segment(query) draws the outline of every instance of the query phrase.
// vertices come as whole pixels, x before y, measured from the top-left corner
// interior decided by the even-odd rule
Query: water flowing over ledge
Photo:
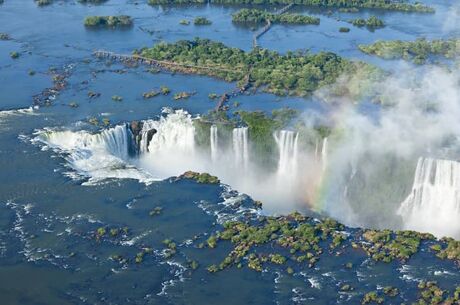
[[[439,236],[457,236],[460,231],[460,223],[458,220],[460,216],[460,163],[455,161],[426,158],[419,158],[415,174],[414,183],[410,194],[402,204],[398,212],[402,216],[405,229],[409,229],[421,231],[426,230],[428,224],[430,233]]]
[[[282,214],[297,210],[307,211],[308,204],[317,212],[331,215],[351,226],[360,222],[348,221],[341,212],[353,198],[349,193],[350,188],[359,186],[366,177],[360,177],[356,168],[338,174],[333,160],[328,161],[329,153],[329,138],[309,139],[310,147],[296,130],[279,130],[273,133],[273,165],[261,166],[259,162],[260,156],[253,151],[254,141],[248,126],[225,126],[211,124],[203,131],[196,127],[194,118],[184,110],[166,110],[158,119],[120,125],[95,133],[84,131],[56,130],[48,129],[37,132],[34,142],[39,142],[63,155],[72,171],[67,175],[89,178],[88,185],[109,178],[132,178],[147,183],[179,175],[187,171],[208,172],[219,177],[223,183],[264,202],[264,212],[270,214]],[[458,178],[460,167],[456,161],[428,159],[420,159],[415,174],[413,189],[392,217],[402,219],[403,228],[430,232],[440,236],[446,235],[455,237],[459,235],[460,229],[456,221],[460,215]],[[335,188],[341,191],[326,204],[321,204],[323,191],[331,182],[330,177],[339,174],[348,178]],[[445,223],[451,224],[447,229]]]

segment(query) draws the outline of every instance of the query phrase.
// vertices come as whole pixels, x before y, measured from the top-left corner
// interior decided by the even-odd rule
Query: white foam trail
[[[402,216],[405,229],[429,232],[439,237],[446,236],[456,237],[460,236],[460,162],[427,158],[419,158],[415,173],[414,183],[410,194],[403,202],[397,213]]]
[[[17,115],[20,115],[29,114],[27,115],[34,114],[34,109],[38,109],[38,107],[34,108],[35,107],[29,107],[27,108],[16,109],[6,110],[0,111],[0,118],[3,117],[5,117]]]
[[[233,128],[233,150],[235,159],[235,163],[237,166],[241,166],[245,169],[247,169],[249,161],[248,132],[248,127]]]
[[[38,109],[38,105],[37,107],[33,107],[18,109],[6,110],[0,111],[0,119],[1,131],[9,130],[12,128],[11,124],[8,124],[9,120],[9,118],[18,116],[27,115],[36,115],[35,111],[33,110]]]

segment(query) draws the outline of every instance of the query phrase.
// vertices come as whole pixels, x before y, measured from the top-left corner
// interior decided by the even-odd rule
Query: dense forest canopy
[[[351,21],[351,22],[354,26],[361,27],[366,27],[370,29],[375,29],[384,27],[385,25],[384,21],[375,16],[370,16],[368,19],[358,18]]]
[[[85,18],[84,25],[88,27],[95,27],[102,26],[111,27],[126,26],[130,26],[134,23],[133,22],[130,16],[122,15],[118,16],[89,16]]]
[[[141,56],[157,60],[169,61],[183,64],[215,68],[215,70],[209,69],[196,70],[191,73],[204,74],[221,78],[230,81],[241,81],[248,73],[251,80],[255,86],[263,86],[268,91],[280,95],[284,94],[307,95],[323,85],[334,83],[339,75],[354,68],[354,64],[331,52],[323,52],[316,54],[305,52],[289,52],[284,55],[266,49],[256,48],[249,52],[245,52],[237,48],[230,48],[221,43],[215,42],[205,39],[197,39],[189,41],[183,40],[176,43],[160,43],[151,48],[145,48],[140,51]]]
[[[298,24],[313,24],[317,25],[320,23],[320,19],[316,17],[302,15],[298,14],[294,14],[286,13],[277,15],[263,10],[255,9],[242,9],[232,15],[232,21],[239,23],[259,23],[266,22],[269,20],[273,23]]]
[[[446,58],[454,58],[460,54],[460,39],[436,40],[427,40],[422,38],[414,41],[403,41],[399,40],[391,41],[378,41],[373,44],[367,45],[359,45],[359,49],[365,53],[388,59],[403,59],[412,61],[417,64],[423,64],[431,56],[440,56]]]

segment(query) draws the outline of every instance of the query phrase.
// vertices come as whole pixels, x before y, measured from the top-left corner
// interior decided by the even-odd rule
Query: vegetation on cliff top
[[[460,55],[460,39],[432,40],[430,41],[422,38],[414,41],[402,41],[398,40],[392,41],[378,41],[369,45],[359,45],[359,49],[366,54],[374,55],[386,59],[402,59],[414,62],[416,64],[422,64],[426,62],[430,56],[439,56],[450,59]]]
[[[232,21],[238,23],[261,23],[266,22],[269,20],[273,23],[296,24],[312,24],[317,25],[320,23],[320,19],[315,17],[296,14],[285,13],[279,15],[267,12],[267,11],[256,9],[242,9],[232,15]]]
[[[345,72],[356,73],[357,64],[350,62],[331,52],[324,52],[313,54],[306,52],[289,52],[284,55],[265,49],[256,48],[249,52],[245,52],[241,49],[228,47],[221,43],[197,38],[189,41],[184,40],[173,43],[160,43],[151,48],[140,49],[140,55],[147,58],[194,66],[188,69],[189,73],[203,74],[220,78],[229,81],[241,81],[249,74],[251,83],[257,87],[262,87],[269,92],[280,95],[289,94],[303,96],[310,94],[321,86],[334,83],[338,76]],[[176,68],[170,67],[171,71]]]

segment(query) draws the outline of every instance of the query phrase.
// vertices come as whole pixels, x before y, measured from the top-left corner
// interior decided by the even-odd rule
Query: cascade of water
[[[213,163],[216,162],[216,161],[218,157],[218,132],[217,127],[216,125],[212,125],[210,129],[210,142],[211,154],[211,158]]]
[[[152,132],[156,130],[155,127],[157,126],[157,122],[153,120],[147,120],[142,122],[142,129],[139,134],[140,135],[139,150],[140,153],[146,153],[149,151],[148,146],[150,142],[151,138],[149,136]]]
[[[195,149],[195,138],[194,140],[195,130],[191,116],[186,111],[178,110],[177,111],[168,113],[167,117],[162,117],[158,120],[148,120],[144,122],[142,131],[141,132],[141,141],[140,145],[142,153],[158,154],[174,152],[176,153],[193,154]],[[155,128],[156,132],[151,138],[150,142],[148,142],[148,133]]]
[[[96,134],[92,134],[85,131],[71,132],[73,131],[60,131],[46,132],[39,135],[39,139],[54,148],[59,148],[70,152],[85,151],[104,152],[124,160],[128,159],[128,151],[130,143],[130,138],[129,131],[126,125],[119,125]]]
[[[50,131],[40,132],[36,139],[46,144],[50,147],[67,153],[65,157],[71,167],[77,171],[80,175],[88,176],[95,181],[106,178],[135,178],[146,182],[150,178],[143,173],[129,166],[129,148],[132,143],[132,137],[127,125],[119,125],[96,134],[92,134],[85,131]]]
[[[99,134],[94,135],[92,139],[98,144],[95,145],[104,144],[108,152],[117,157],[123,160],[127,160],[129,157],[129,146],[131,145],[131,141],[130,133],[126,125],[120,125],[107,130],[105,130]]]
[[[242,127],[238,128],[233,128],[233,150],[236,166],[242,166],[245,168],[247,168],[249,160],[248,136],[248,127]]]
[[[277,144],[279,153],[278,170],[277,175],[280,177],[285,177],[287,174],[295,178],[298,166],[298,133],[294,133],[293,131],[282,130],[275,133],[274,137]]]
[[[460,233],[460,162],[427,158],[419,158],[417,165],[412,190],[410,194],[402,203],[397,213],[402,216],[405,229],[424,231],[428,231],[438,236],[447,236],[458,237]]]
[[[326,136],[323,140],[323,142],[321,152],[321,159],[323,171],[326,169],[327,165],[327,157],[328,143],[328,139]]]
[[[319,149],[319,141],[316,137],[315,144],[315,159],[318,160],[319,156],[318,157]]]

